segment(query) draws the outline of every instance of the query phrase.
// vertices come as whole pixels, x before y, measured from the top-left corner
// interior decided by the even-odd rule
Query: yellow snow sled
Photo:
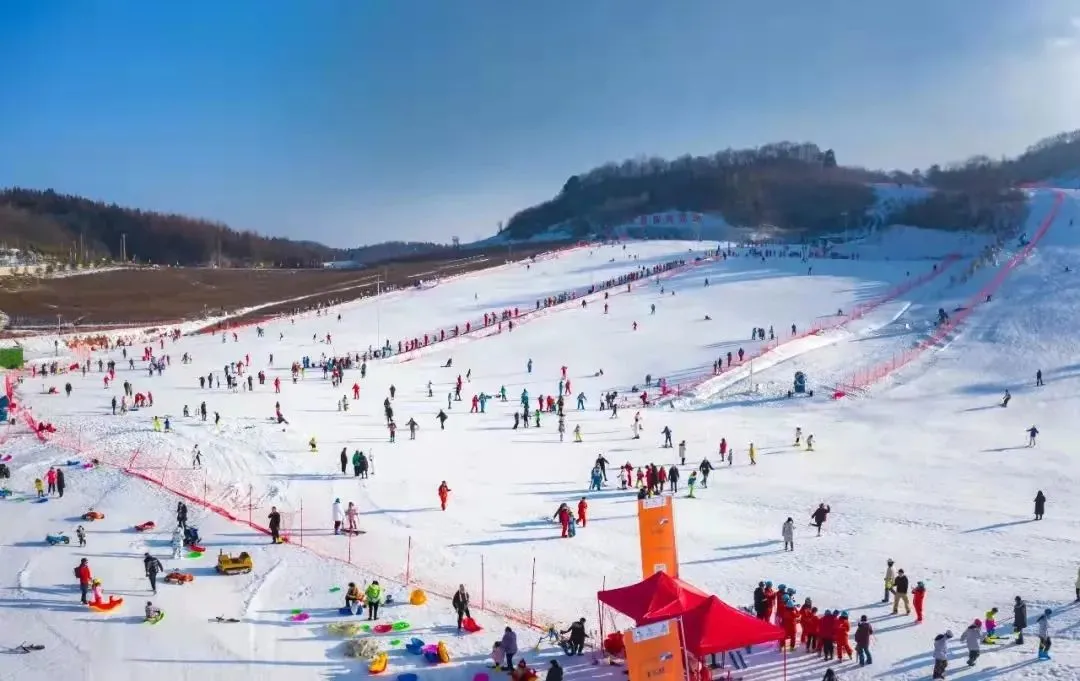
[[[220,550],[216,567],[217,572],[225,575],[244,574],[252,572],[253,567],[253,563],[250,555],[246,552],[242,552],[237,556],[233,556]]]

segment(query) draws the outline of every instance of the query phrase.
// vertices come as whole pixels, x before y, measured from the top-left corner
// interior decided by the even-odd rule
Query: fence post
[[[248,523],[249,525],[253,524],[253,520],[252,516],[253,512],[253,485],[249,484],[249,492],[248,515]]]
[[[408,538],[407,549],[407,561],[405,575],[405,585],[408,586],[411,576],[411,553],[412,545],[411,534]]]
[[[534,625],[534,612],[535,596],[536,574],[536,559],[534,556],[532,563],[532,572],[530,594],[529,624],[530,626]]]
[[[299,531],[300,545],[303,546],[303,499],[301,498],[299,506]]]
[[[207,470],[203,468],[204,474],[204,485],[203,498],[204,502],[208,502],[208,491]]]
[[[483,611],[485,606],[484,607],[485,599],[485,570],[484,557],[481,553],[480,559],[481,575],[481,579],[480,610]]]

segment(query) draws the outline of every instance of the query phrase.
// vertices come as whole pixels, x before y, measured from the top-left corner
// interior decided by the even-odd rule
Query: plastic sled
[[[411,654],[416,655],[421,655],[424,645],[424,643],[421,639],[413,638],[410,642],[405,645],[406,651]]]
[[[392,631],[392,625],[388,624],[377,624],[372,628],[372,632],[378,634],[383,634],[388,633]]]
[[[61,534],[50,534],[46,536],[46,540],[49,545],[66,544],[70,544],[70,538],[65,535]]]
[[[116,609],[124,602],[123,598],[110,595],[109,601],[105,602],[103,601],[91,602],[88,606],[91,611],[100,613],[109,612]]]
[[[190,574],[177,571],[169,572],[164,578],[164,581],[169,584],[173,584],[182,585],[194,581],[194,576]]]
[[[392,624],[393,631],[397,632],[401,632],[409,629],[411,626],[408,622],[404,621],[397,621]]]
[[[95,464],[91,462],[88,462],[84,464],[83,463],[82,468],[87,470],[95,468]]]
[[[201,554],[205,552],[206,548],[196,544],[189,544],[187,547],[190,552],[198,553]]]
[[[418,681],[418,676],[414,673],[405,673],[401,674],[397,677],[397,681]]]
[[[9,462],[12,460],[13,456],[9,454],[0,458],[0,462]]]
[[[226,554],[223,551],[219,553],[216,569],[220,574],[230,575],[251,573],[253,567],[253,563],[250,555],[246,552],[242,552],[236,557]]]
[[[5,489],[0,489],[0,498],[4,498],[8,497],[12,495],[12,491],[10,489],[4,488]]]
[[[165,615],[164,611],[160,611],[157,616],[148,619],[144,619],[144,623],[154,625],[158,623],[163,619]]]
[[[343,616],[353,616],[352,610],[348,607],[342,607],[338,609],[338,613]],[[360,615],[364,613],[364,609],[362,604],[358,604],[356,615]]]
[[[152,521],[148,521],[134,526],[134,529],[139,532],[143,532],[154,529],[157,525]]]
[[[409,599],[410,604],[416,606],[423,605],[426,603],[427,599],[425,592],[420,589],[416,589],[411,592]]]
[[[288,620],[292,622],[302,622],[307,621],[310,617],[309,613],[303,612],[301,613],[292,615],[288,617]]]
[[[96,511],[88,511],[82,515],[82,520],[91,522],[97,520],[101,520],[105,518],[104,514]]]
[[[440,660],[439,656],[437,651],[428,651],[423,653],[425,660],[429,663],[434,664],[438,664]]]
[[[482,630],[482,627],[471,617],[467,617],[462,620],[462,629],[468,633],[476,633]]]
[[[485,672],[479,672],[473,676],[473,681],[489,681],[489,674]]]
[[[448,648],[445,643],[440,641],[437,645],[437,656],[439,664],[444,664],[449,662],[451,660]]]
[[[49,501],[48,497],[43,497],[35,499],[34,499],[33,503],[46,503]]]
[[[368,669],[369,673],[374,674],[378,674],[384,672],[388,665],[388,654],[381,652],[376,654],[370,663]]]
[[[66,466],[78,466],[82,464],[83,463],[79,460],[67,460],[65,463]]]

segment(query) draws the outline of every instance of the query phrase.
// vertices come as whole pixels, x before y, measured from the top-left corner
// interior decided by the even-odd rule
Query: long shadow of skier
[[[1022,525],[1035,522],[1033,518],[1030,519],[1020,520],[998,523],[966,530],[962,531],[961,534],[973,533],[1001,529],[1013,526]]]

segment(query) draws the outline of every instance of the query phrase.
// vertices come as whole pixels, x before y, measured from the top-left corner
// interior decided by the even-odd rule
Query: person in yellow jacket
[[[152,420],[152,424],[154,432],[162,432],[162,425],[160,420],[158,416],[154,416]]]
[[[753,443],[750,443],[748,454],[750,463],[752,465],[756,465],[756,449]]]
[[[362,606],[362,604],[364,597],[359,588],[354,582],[349,582],[347,591],[345,597],[345,603],[347,608],[351,611],[352,615],[356,615]]]
[[[381,603],[383,593],[382,588],[377,580],[373,580],[365,589],[365,598],[368,608],[368,620],[376,620],[378,617],[378,610]]]
[[[45,497],[44,484],[41,478],[36,478],[34,481],[34,486],[38,497]]]

